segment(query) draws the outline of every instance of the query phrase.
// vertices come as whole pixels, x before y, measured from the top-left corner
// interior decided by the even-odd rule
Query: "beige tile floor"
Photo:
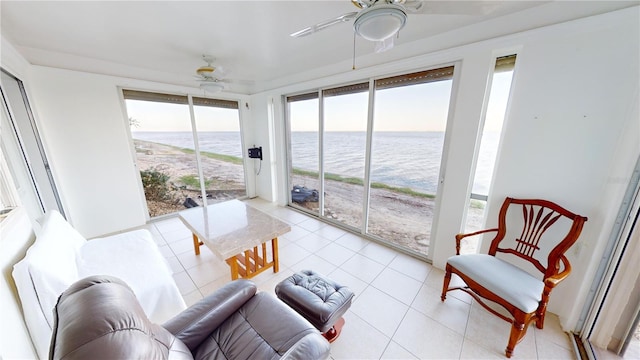
[[[252,199],[246,203],[290,223],[292,231],[279,238],[280,272],[266,271],[253,279],[260,291],[273,293],[276,284],[298,270],[312,269],[350,287],[356,295],[352,305],[345,315],[346,324],[341,335],[331,346],[331,358],[336,359],[505,359],[504,351],[511,326],[472,302],[469,296],[461,292],[451,292],[444,303],[440,301],[443,271],[421,261],[286,208],[278,207],[261,199]],[[194,255],[191,233],[177,217],[153,222],[148,227],[174,272],[174,278],[187,304],[191,304],[230,281],[229,267],[205,247],[201,247],[201,256]],[[557,316],[548,313],[543,331],[531,326],[525,338],[516,348],[513,359],[576,359],[569,338],[561,329]]]

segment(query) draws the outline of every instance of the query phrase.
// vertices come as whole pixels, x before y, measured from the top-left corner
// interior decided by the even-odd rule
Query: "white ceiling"
[[[349,0],[315,1],[160,1],[4,1],[0,1],[1,33],[31,64],[64,68],[186,86],[198,86],[193,77],[196,68],[204,64],[201,59],[202,54],[212,54],[228,74],[231,91],[253,93],[284,83],[294,75],[314,72],[314,76],[349,70],[353,54],[352,22],[341,24],[303,38],[291,38],[289,34],[312,24],[358,10]],[[454,31],[460,36],[457,45],[636,5],[639,1],[579,1],[425,1],[425,8],[421,13],[409,15],[407,26],[402,30],[394,48],[384,53],[374,54],[372,43],[358,37],[356,45],[357,62],[372,64],[387,62],[422,53],[419,44],[436,35]],[[453,12],[457,14],[434,14],[434,12]]]

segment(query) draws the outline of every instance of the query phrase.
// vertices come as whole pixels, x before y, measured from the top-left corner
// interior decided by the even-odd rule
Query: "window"
[[[6,151],[4,150],[0,153],[0,221],[11,211],[15,208],[21,205],[21,204],[17,189],[15,186],[13,178],[9,170],[9,166],[5,158]],[[4,141],[2,146],[4,148]]]
[[[289,138],[289,176],[291,192],[290,205],[313,214],[358,233],[425,256],[428,252],[431,223],[433,217],[439,176],[452,83],[453,66],[325,89],[310,93],[286,97]]]
[[[515,64],[516,54],[497,58],[495,65],[481,139],[479,147],[472,191],[464,231],[467,233],[483,229],[484,212],[491,182],[505,116],[513,75],[513,71]],[[469,237],[462,240],[461,245],[461,253],[476,253],[478,249],[478,237]]]
[[[38,218],[44,213],[53,209],[58,211],[65,217],[65,212],[53,176],[50,163],[44,149],[36,121],[33,115],[23,82],[1,68],[0,92],[2,96],[2,102],[0,134],[2,140],[0,145],[3,157],[1,169],[3,173],[0,188],[3,192],[2,199],[3,206],[11,207],[19,205],[25,206],[30,218]]]
[[[200,206],[209,203],[242,197],[246,196],[246,183],[243,162],[243,150],[238,107],[238,102],[194,97],[190,100],[193,105],[193,118],[190,111],[189,97],[184,96],[127,90],[123,90],[131,133],[136,155],[136,159],[150,217],[155,217],[176,212],[192,206]]]

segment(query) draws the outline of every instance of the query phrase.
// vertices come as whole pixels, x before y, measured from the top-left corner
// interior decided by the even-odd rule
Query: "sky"
[[[451,92],[452,80],[447,80],[411,86],[394,88],[377,91],[375,95],[374,126],[374,131],[432,131],[441,132],[445,131]],[[368,92],[329,97],[324,99],[325,105],[325,131],[366,131]],[[501,129],[508,98],[512,72],[495,73],[492,84],[485,123],[485,131],[497,132]],[[318,131],[318,99],[290,103],[291,131]]]
[[[451,90],[452,80],[447,80],[423,84],[380,90],[375,92],[374,131],[445,131]],[[187,105],[170,104],[133,100],[126,100],[128,117],[135,119],[137,125],[131,130],[136,131],[191,131],[190,117]],[[366,131],[368,99],[368,92],[352,94],[325,98],[325,131]],[[508,98],[512,72],[495,73],[492,84],[485,123],[485,131],[500,131]],[[194,108],[197,131],[239,131],[239,116],[237,110],[197,106]],[[318,131],[318,99],[291,103],[290,107],[292,131]]]
[[[171,131],[188,132],[192,131],[189,110],[187,105],[131,100],[126,100],[127,116],[136,120],[137,125],[132,128],[133,131]],[[239,131],[239,115],[238,110],[208,107],[202,106],[194,106],[194,111],[196,122],[196,127],[198,131]]]

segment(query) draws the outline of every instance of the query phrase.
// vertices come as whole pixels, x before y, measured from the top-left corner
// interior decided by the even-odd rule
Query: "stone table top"
[[[290,231],[291,229],[288,224],[273,217],[238,200],[233,200],[200,207],[195,207],[179,212],[179,217],[186,226],[216,255],[225,260],[255,246],[259,245]]]

